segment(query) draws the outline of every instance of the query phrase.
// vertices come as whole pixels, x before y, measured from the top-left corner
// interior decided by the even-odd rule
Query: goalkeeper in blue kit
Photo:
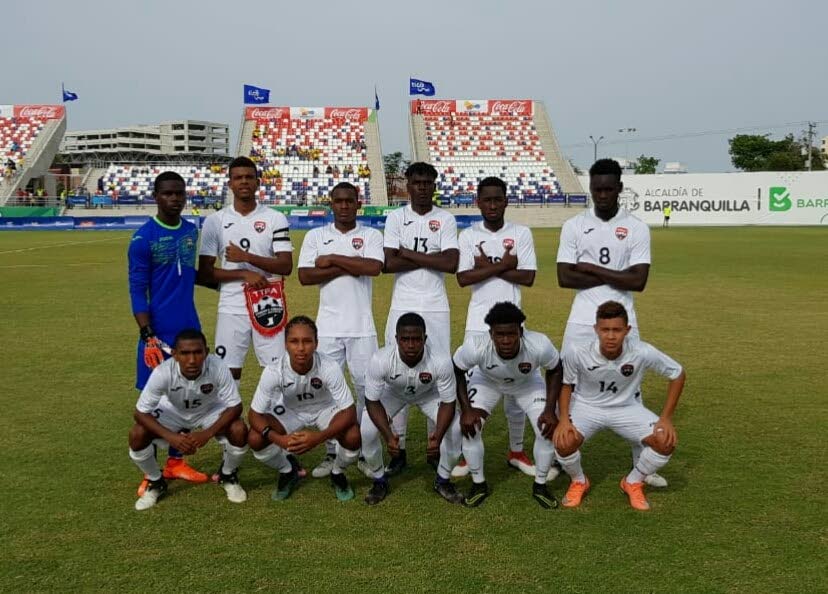
[[[137,359],[136,388],[142,391],[154,367],[161,364],[170,353],[170,347],[181,330],[189,328],[201,329],[194,302],[195,268],[198,234],[196,226],[182,218],[181,214],[186,204],[186,186],[183,178],[175,172],[168,171],[156,176],[153,193],[157,206],[157,215],[138,229],[131,239],[128,250],[129,272],[129,287],[132,311],[139,328]],[[170,446],[168,459],[162,475],[167,479],[180,479],[201,483],[209,481],[209,477],[186,464],[181,453]],[[142,495],[147,483],[145,478],[138,490],[138,496]]]

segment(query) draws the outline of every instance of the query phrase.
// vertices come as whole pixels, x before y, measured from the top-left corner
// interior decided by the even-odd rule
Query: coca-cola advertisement
[[[290,115],[290,107],[245,107],[245,120],[255,120],[265,122],[270,120],[289,119]]]
[[[367,120],[369,110],[365,107],[326,107],[324,110],[325,118],[330,119],[337,119],[349,121],[360,122]]]
[[[57,105],[14,105],[13,112],[14,117],[27,118],[33,118],[45,120],[61,119],[65,117],[65,110],[63,106]]]
[[[411,113],[422,115],[448,115],[457,111],[457,101],[453,100],[428,100],[416,99],[411,101]]]
[[[489,115],[514,116],[529,116],[533,115],[533,104],[532,100],[501,99],[497,100],[489,100]]]

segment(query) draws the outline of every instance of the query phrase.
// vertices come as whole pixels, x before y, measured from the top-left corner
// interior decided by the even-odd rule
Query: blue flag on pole
[[[377,92],[376,85],[375,87],[375,110],[380,110],[380,103]]]
[[[435,95],[436,91],[434,84],[430,82],[416,79],[410,77],[410,95],[420,95],[431,96]]]
[[[73,92],[66,90],[62,82],[62,102],[74,101],[78,100],[78,95]]]
[[[269,98],[270,90],[250,85],[244,84],[244,104],[265,104],[269,102]]]

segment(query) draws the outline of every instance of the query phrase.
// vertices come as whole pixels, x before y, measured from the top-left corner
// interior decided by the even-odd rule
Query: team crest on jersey
[[[440,230],[441,226],[441,224],[439,220],[430,220],[428,224],[429,228],[432,232],[436,232]]]
[[[271,281],[266,287],[261,289],[255,289],[249,286],[245,286],[244,293],[249,317],[253,328],[261,335],[271,337],[282,331],[288,320],[283,280]]]
[[[618,240],[623,240],[627,237],[628,231],[628,229],[624,227],[617,227],[615,230],[615,234]]]
[[[363,239],[359,237],[354,237],[356,238],[352,238],[352,246],[355,250],[359,250],[362,249],[363,245]]]
[[[323,384],[322,380],[319,377],[315,377],[310,380],[310,384],[312,388],[317,389],[317,390],[322,388]]]
[[[255,231],[259,233],[262,233],[266,228],[266,222],[264,221],[255,221],[253,226]]]
[[[624,364],[621,368],[621,372],[623,376],[628,377],[632,375],[634,371],[634,366],[630,364]]]
[[[508,250],[508,249],[513,249],[515,244],[514,239],[509,238],[505,238],[502,242],[503,248]]]
[[[523,362],[518,365],[518,369],[521,373],[526,374],[530,373],[532,369],[532,367],[531,363],[527,362]]]
[[[419,379],[422,384],[427,384],[431,383],[432,379],[432,374],[429,372],[421,372],[419,375]]]
[[[207,384],[202,384],[200,387],[201,392],[206,395],[211,393],[214,389],[214,385],[209,383]]]

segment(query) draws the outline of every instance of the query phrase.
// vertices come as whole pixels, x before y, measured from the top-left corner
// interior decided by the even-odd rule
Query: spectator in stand
[[[314,178],[315,178],[319,177],[320,173],[319,167],[316,165],[314,165],[313,168],[313,172],[312,174]]]
[[[347,176],[353,176],[354,172],[353,167],[351,164],[347,164],[344,168],[344,175]]]
[[[340,171],[338,167],[338,165],[334,165],[333,168],[333,175],[334,179],[338,179],[340,175]]]
[[[333,168],[328,164],[325,170],[326,175],[332,175],[333,173]]]

